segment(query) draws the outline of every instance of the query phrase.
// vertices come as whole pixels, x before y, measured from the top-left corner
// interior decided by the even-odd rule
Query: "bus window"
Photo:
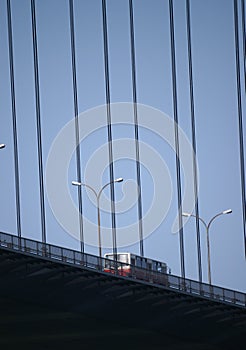
[[[118,255],[117,253],[117,260],[120,262],[129,264],[127,263],[129,263],[128,260],[128,256],[127,252],[126,254],[119,253]],[[110,253],[111,254],[105,254],[105,256],[103,256],[107,259],[114,260],[114,254]]]
[[[137,256],[136,259],[136,265],[137,267],[141,267],[141,258]]]
[[[114,263],[111,261],[110,260],[112,260],[112,259],[108,260],[105,260],[105,269],[110,269],[114,268]]]
[[[145,268],[146,270],[147,266],[147,259],[143,258],[142,261],[142,268]]]
[[[154,262],[153,266],[153,270],[156,271],[158,271],[158,262]]]
[[[114,255],[112,254],[106,254],[103,256],[107,259],[114,260]]]
[[[128,254],[118,254],[118,261],[124,263],[128,264],[129,263],[128,260]]]
[[[162,267],[160,262],[158,262],[157,265],[157,270],[158,272],[162,272]]]
[[[135,266],[136,263],[135,258],[131,258],[131,265]]]
[[[161,263],[161,272],[166,273],[167,273],[167,267],[165,263]]]

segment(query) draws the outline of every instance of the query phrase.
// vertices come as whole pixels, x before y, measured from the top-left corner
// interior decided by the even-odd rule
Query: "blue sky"
[[[200,216],[206,221],[219,212],[230,207],[234,211],[231,215],[219,217],[213,224],[210,231],[211,247],[212,282],[217,285],[242,291],[246,291],[245,272],[244,243],[242,220],[236,81],[233,6],[233,0],[191,0],[191,26],[198,169],[200,182],[199,195]],[[23,237],[41,240],[36,124],[30,6],[30,0],[11,0],[12,15],[19,157],[21,198],[21,220]],[[67,0],[36,0],[40,81],[41,111],[44,164],[45,166],[52,143],[62,128],[74,117],[69,22],[69,8]],[[139,103],[155,108],[173,118],[170,35],[168,1],[160,0],[133,0],[134,14],[137,78],[137,97]],[[79,114],[105,103],[102,20],[101,0],[74,0],[76,52]],[[0,0],[0,114],[1,118],[0,141],[6,143],[7,147],[0,151],[0,191],[2,199],[0,203],[0,230],[16,234],[14,168],[7,32],[6,0]],[[131,64],[128,1],[107,0],[110,88],[112,102],[132,102]],[[149,130],[141,128],[140,140],[156,150],[166,163],[172,180],[173,192],[170,208],[161,225],[144,242],[145,255],[166,262],[175,274],[180,275],[179,238],[170,231],[177,212],[177,202],[175,168],[175,154],[162,139]],[[191,142],[189,85],[185,1],[174,0],[175,41],[176,46],[178,112],[180,126]],[[198,279],[195,220],[191,218],[184,226],[185,260],[186,276],[193,279]],[[47,241],[75,249],[79,249],[78,241],[65,232],[52,213],[46,196],[45,202],[47,229]],[[108,140],[106,127],[98,130],[84,140],[81,145],[82,175],[89,158]],[[144,213],[146,213],[153,199],[154,184],[151,171],[142,166],[142,192]],[[115,175],[126,180],[136,179],[135,163],[131,160],[123,159],[115,162]],[[117,215],[117,225],[122,226],[137,221],[137,208],[135,204],[130,210]],[[114,140],[134,137],[133,125],[113,126],[113,136]],[[96,224],[96,208],[83,191],[84,215]],[[75,204],[77,206],[76,192],[70,182],[76,179],[75,158],[73,155],[68,170],[68,186]],[[203,280],[207,282],[207,258],[205,230],[201,225],[201,237]],[[91,185],[98,188],[110,179],[106,168]],[[110,214],[102,211],[102,225],[110,228]],[[139,245],[138,243],[122,248],[139,254]],[[121,184],[116,185],[116,199],[120,201],[123,197]],[[97,247],[86,244],[86,252],[97,254]],[[240,41],[242,63],[242,41]],[[243,94],[243,112],[245,99]]]

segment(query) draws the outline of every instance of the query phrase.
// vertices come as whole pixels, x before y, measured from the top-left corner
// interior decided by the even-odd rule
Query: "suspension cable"
[[[181,270],[181,274],[184,279],[185,277],[184,251],[183,231],[182,212],[182,203],[181,186],[180,163],[179,144],[178,121],[177,98],[176,74],[176,69],[175,46],[174,28],[173,7],[173,1],[169,0],[170,27],[171,45],[171,50],[172,72],[173,98],[174,118],[175,123],[174,128],[175,138],[176,160],[176,169],[177,185],[178,205],[179,227],[180,248]]]
[[[74,109],[75,127],[76,149],[76,156],[77,176],[78,182],[82,183],[81,176],[81,167],[80,146],[79,142],[80,138],[79,133],[78,99],[77,85],[76,62],[75,39],[74,21],[74,17],[73,0],[69,1],[70,24],[70,28],[71,50],[72,68],[73,82],[73,91]],[[84,240],[83,223],[82,206],[83,208],[82,201],[82,190],[81,186],[77,186],[78,195],[79,213],[80,240],[80,244],[81,252],[84,253]]]
[[[186,0],[186,8],[187,30],[188,56],[189,75],[190,97],[191,118],[192,136],[192,143],[194,155],[193,158],[194,190],[195,204],[196,228],[197,236],[197,246],[198,262],[198,266],[199,282],[202,283],[202,273],[201,254],[200,233],[199,214],[198,191],[198,178],[197,169],[196,156],[197,152],[196,147],[196,137],[195,114],[194,100],[193,83],[193,70],[192,57],[191,38],[191,34],[190,11],[190,1]]]
[[[245,257],[246,255],[246,208],[245,185],[245,176],[244,153],[244,138],[243,131],[242,110],[241,93],[240,72],[240,68],[239,49],[238,18],[238,13],[237,2],[238,1],[234,0],[234,21],[235,39],[235,43],[236,65],[237,88],[238,119],[239,127],[239,136],[240,156],[240,160],[241,182],[241,195],[242,205],[243,223],[244,241]],[[243,8],[244,10],[244,5]],[[244,39],[245,41],[245,36]]]
[[[39,78],[38,53],[37,40],[36,22],[35,0],[31,0],[32,29],[33,48],[34,66],[35,90],[36,117],[37,129],[38,155],[39,175],[40,204],[41,212],[41,218],[42,238],[42,242],[46,244],[46,229],[45,214],[44,191],[43,168],[42,145],[42,135],[41,124],[40,101]]]
[[[245,1],[243,0],[241,0],[241,6],[242,10],[241,14],[242,20],[242,26],[243,44],[243,48],[244,60],[243,58],[244,66],[244,85],[245,95],[246,93],[246,32],[245,15]]]
[[[134,20],[133,7],[132,0],[129,0],[130,29],[131,49],[131,57],[132,79],[132,91],[133,97],[134,119],[135,143],[136,167],[137,176],[138,192],[139,190],[138,199],[138,215],[139,231],[140,253],[141,256],[144,256],[143,237],[142,209],[142,200],[141,177],[140,161],[139,142],[139,136],[138,119],[137,98],[136,75],[135,51],[135,45],[134,24]]]
[[[7,9],[8,31],[8,35],[9,57],[10,81],[11,85],[11,95],[12,117],[13,132],[14,152],[14,157],[15,179],[15,189],[16,209],[17,231],[18,237],[21,237],[21,221],[20,198],[19,174],[18,144],[17,126],[16,109],[15,90],[14,67],[13,44],[12,24],[10,0],[7,0]]]
[[[103,27],[103,34],[104,56],[104,62],[105,84],[106,99],[107,113],[107,121],[108,143],[109,160],[110,180],[111,208],[112,233],[113,251],[115,259],[117,259],[117,252],[116,229],[115,205],[114,177],[114,170],[113,157],[112,138],[112,134],[111,111],[110,91],[109,72],[109,60],[108,45],[107,22],[107,16],[106,1],[102,0],[102,5]]]

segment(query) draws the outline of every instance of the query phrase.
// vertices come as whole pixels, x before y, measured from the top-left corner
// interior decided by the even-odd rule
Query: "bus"
[[[147,281],[154,283],[159,283],[167,285],[168,279],[168,274],[172,272],[168,267],[166,263],[155,260],[148,258],[142,257],[132,253],[128,252],[122,253],[121,252],[116,254],[110,253],[104,254],[104,272],[115,274],[116,273],[121,276],[127,276]]]

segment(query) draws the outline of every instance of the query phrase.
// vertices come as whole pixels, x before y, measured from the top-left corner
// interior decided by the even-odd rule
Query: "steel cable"
[[[14,69],[14,64],[13,45],[12,22],[11,9],[10,0],[7,0],[7,12],[8,34],[9,58],[10,79],[11,89],[11,95],[12,117],[13,132],[14,152],[14,158],[15,180],[15,189],[16,211],[16,217],[17,231],[18,237],[21,237],[21,220],[20,197],[19,173],[18,145],[17,123],[16,110],[15,86]]]
[[[239,27],[238,19],[238,15],[237,0],[234,0],[234,24],[235,44],[236,66],[237,91],[238,118],[239,134],[240,159],[241,186],[241,199],[242,203],[243,225],[244,239],[244,243],[245,257],[246,255],[246,208],[245,187],[245,175],[244,152],[244,136],[243,132],[242,109],[241,93],[240,70],[240,64],[239,51],[240,53],[239,44],[239,40],[238,25]],[[245,41],[245,36],[244,39]],[[244,53],[245,55],[245,50]]]
[[[186,15],[187,33],[188,55],[189,78],[190,98],[191,117],[192,137],[192,145],[194,153],[193,162],[194,186],[195,208],[197,241],[198,266],[199,281],[202,282],[202,274],[201,253],[200,235],[199,214],[198,191],[198,179],[197,168],[196,157],[197,153],[196,142],[196,136],[195,113],[194,101],[193,80],[193,70],[192,57],[191,36],[191,32],[190,9],[190,1],[186,0]]]
[[[171,54],[172,76],[173,99],[174,117],[174,122],[175,120],[174,127],[175,144],[176,156],[176,175],[177,185],[178,207],[179,229],[180,256],[181,264],[181,276],[185,279],[185,274],[184,251],[183,229],[182,214],[182,202],[181,185],[180,162],[179,144],[178,121],[178,112],[177,105],[178,101],[177,99],[176,68],[175,45],[174,27],[173,8],[173,1],[169,0],[170,29],[171,45]]]
[[[106,1],[102,0],[102,6],[103,28],[103,36],[104,58],[104,63],[105,85],[106,100],[107,114],[107,126],[108,144],[109,162],[110,180],[111,184],[110,185],[111,207],[112,236],[113,248],[113,252],[116,260],[117,258],[117,252],[116,229],[115,205],[114,177],[114,168],[113,157],[112,136],[112,132],[111,109],[110,89],[109,72],[109,59],[108,44],[107,21],[107,14]]]
[[[43,243],[46,243],[46,228],[45,211],[44,190],[43,167],[42,143],[41,117],[40,106],[40,100],[39,77],[38,53],[37,40],[36,17],[35,4],[35,0],[31,0],[31,6],[32,28],[33,51],[34,67],[35,93],[36,120],[37,131],[38,153],[39,177],[39,186],[40,198],[41,218],[42,240]]]
[[[69,0],[69,7],[70,29],[71,51],[72,70],[73,86],[73,92],[74,112],[75,128],[76,150],[76,158],[77,176],[77,180],[81,183],[81,167],[80,144],[79,126],[78,105],[78,98],[77,85],[76,62],[76,55],[75,40],[74,19],[74,15],[73,0]],[[80,244],[81,252],[84,253],[84,242],[83,221],[83,213],[82,208],[83,210],[82,199],[82,190],[81,185],[77,187],[79,210],[79,216],[80,238]]]
[[[129,0],[129,5],[130,27],[131,53],[131,59],[132,81],[133,107],[134,109],[134,122],[135,142],[135,146],[136,168],[137,177],[138,191],[138,215],[139,231],[140,253],[141,256],[144,256],[143,235],[142,212],[142,200],[141,177],[140,161],[139,140],[139,134],[138,119],[137,98],[136,75],[135,51],[135,43],[134,24],[134,20],[133,7],[132,0]]]

